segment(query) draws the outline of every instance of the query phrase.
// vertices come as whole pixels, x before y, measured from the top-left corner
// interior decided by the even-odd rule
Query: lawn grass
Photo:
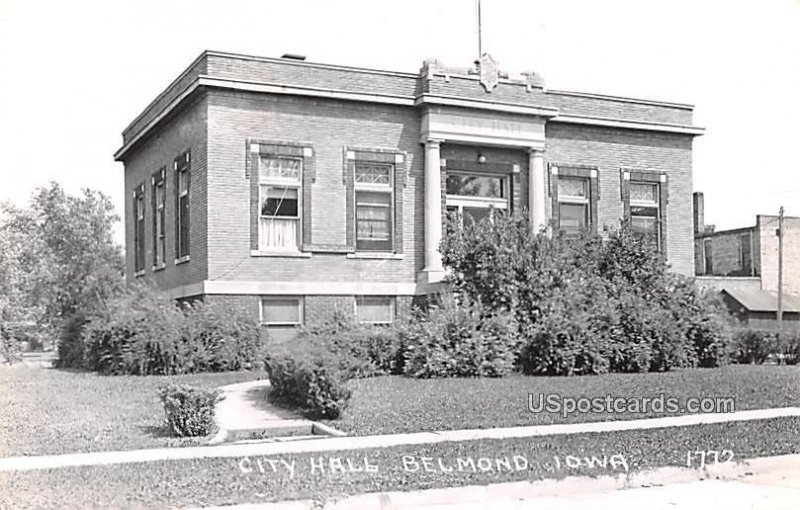
[[[531,413],[528,409],[528,393],[534,393],[538,404],[538,395],[551,393],[572,397],[658,397],[662,392],[667,397],[678,397],[683,402],[690,397],[734,397],[736,411],[775,407],[800,406],[800,366],[732,365],[721,368],[682,370],[662,373],[622,374],[576,377],[531,377],[515,375],[497,379],[414,379],[397,376],[390,376],[350,381],[354,395],[341,418],[327,423],[350,434],[364,435],[443,430],[537,425],[669,416],[669,414],[607,413],[573,413],[566,417],[551,413]]]
[[[0,456],[36,455],[190,445],[200,443],[200,439],[173,438],[164,426],[164,410],[157,393],[158,387],[169,382],[184,383],[205,387],[216,387],[260,378],[264,373],[251,372],[212,373],[177,376],[104,376],[93,373],[54,369],[0,366]]]
[[[781,418],[754,422],[737,422],[689,427],[499,440],[484,440],[366,450],[301,454],[247,459],[253,472],[243,472],[240,466],[244,458],[213,458],[19,472],[0,472],[0,499],[12,502],[14,507],[57,508],[157,508],[254,503],[310,498],[328,500],[365,492],[411,490],[588,475],[592,476],[624,474],[625,470],[618,460],[623,457],[629,473],[664,466],[685,466],[687,453],[697,450],[731,450],[734,461],[761,456],[800,453],[797,432],[800,427],[800,418]],[[364,467],[364,458],[375,471],[330,471],[330,461],[339,458],[345,467],[349,458],[354,468]],[[467,467],[458,471],[458,458],[470,458],[479,466],[482,458],[490,459],[494,467],[488,471]],[[528,464],[525,469],[499,467],[495,459],[512,458],[516,455],[524,456]],[[285,469],[271,470],[268,461],[295,463],[294,477]],[[326,465],[323,472],[311,470],[311,458]],[[567,455],[582,459],[578,467],[568,465]],[[600,466],[603,457],[615,456],[618,462]],[[432,471],[422,468],[423,456],[431,459]],[[418,467],[403,461],[403,456],[412,456]],[[439,469],[439,458],[447,469],[455,467],[450,473]],[[598,458],[592,468],[583,458]],[[265,471],[258,470],[259,459]]]

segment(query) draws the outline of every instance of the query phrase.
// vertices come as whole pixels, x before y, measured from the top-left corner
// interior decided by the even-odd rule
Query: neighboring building
[[[721,231],[710,231],[702,222],[702,212],[703,200],[702,193],[695,193],[695,274],[700,277],[700,281],[716,287],[757,288],[768,291],[777,291],[778,269],[778,217],[771,215],[757,215],[755,226]],[[800,217],[784,217],[783,224],[783,290],[787,293],[800,295]]]
[[[723,301],[731,311],[742,323],[755,328],[766,329],[775,329],[777,325],[776,311],[777,307],[777,292],[754,289],[743,289],[733,287],[723,289],[720,293]],[[787,294],[783,298],[782,306],[783,310],[782,318],[784,330],[800,328],[800,296]]]
[[[305,62],[302,57],[266,58],[210,52],[204,52],[128,126],[115,158],[125,163],[127,279],[147,278],[176,298],[228,299],[260,316],[264,324],[276,330],[322,319],[338,308],[367,322],[386,322],[408,309],[413,298],[431,292],[445,275],[438,249],[445,211],[459,211],[463,217],[480,220],[501,211],[527,211],[536,227],[551,223],[570,231],[585,227],[597,232],[617,227],[623,217],[658,244],[677,273],[693,274],[692,217],[692,141],[703,130],[693,126],[691,105],[544,89],[540,76],[529,72],[520,79],[505,79],[487,55],[478,70],[448,68],[427,60],[419,73],[394,72]]]
[[[694,193],[695,245],[695,266],[696,280],[699,285],[720,291],[724,301],[732,312],[743,322],[760,327],[775,328],[777,323],[778,257],[778,216],[757,215],[755,226],[721,231],[716,231],[704,224],[704,198],[702,193]],[[800,299],[800,217],[783,217],[783,318],[790,324],[797,325]]]

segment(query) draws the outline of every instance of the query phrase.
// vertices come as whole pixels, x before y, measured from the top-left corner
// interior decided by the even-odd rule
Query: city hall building
[[[312,63],[299,56],[267,58],[206,51],[178,76],[123,132],[123,144],[114,157],[125,164],[126,277],[130,281],[149,280],[176,299],[225,299],[251,312],[276,332],[323,319],[339,309],[363,322],[384,323],[408,309],[414,297],[434,291],[445,274],[439,249],[446,212],[456,210],[464,221],[488,219],[499,213],[529,214],[535,228],[548,225],[573,232],[585,227],[597,233],[618,227],[623,217],[657,244],[676,273],[694,274],[692,207],[692,141],[703,130],[693,125],[691,105],[547,89],[536,72],[508,78],[487,54],[473,68],[451,68],[426,60],[418,74]]]

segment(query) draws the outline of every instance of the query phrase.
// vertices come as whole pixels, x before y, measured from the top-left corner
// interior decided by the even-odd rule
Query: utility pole
[[[784,209],[782,205],[779,210],[778,225],[777,236],[778,234],[778,278],[777,301],[777,321],[778,335],[780,335],[782,328],[783,302],[782,304],[783,290],[783,231]]]

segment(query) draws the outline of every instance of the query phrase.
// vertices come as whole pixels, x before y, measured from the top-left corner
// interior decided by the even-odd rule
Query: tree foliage
[[[70,195],[56,182],[48,186],[36,189],[27,207],[16,207],[10,204],[0,205],[0,284],[3,290],[0,297],[0,332],[4,338],[18,338],[25,335],[36,334],[49,337],[60,328],[63,322],[75,313],[89,313],[122,288],[124,264],[121,247],[113,241],[113,227],[120,220],[114,212],[110,198],[101,192],[85,189],[78,195]]]

